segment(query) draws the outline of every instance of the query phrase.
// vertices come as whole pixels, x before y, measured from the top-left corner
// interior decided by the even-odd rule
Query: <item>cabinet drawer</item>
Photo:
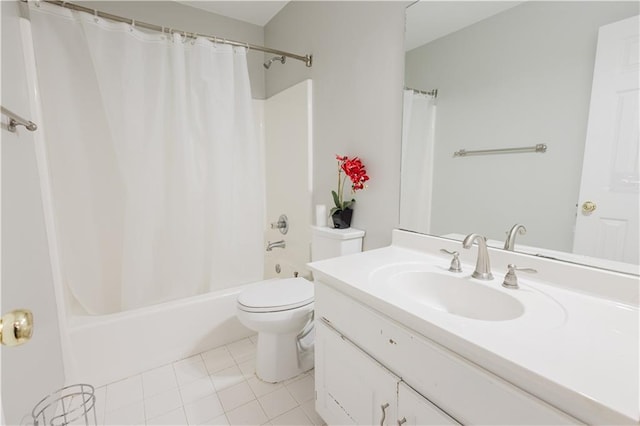
[[[456,421],[415,391],[403,382],[398,383],[398,425],[409,426],[438,425],[460,425]]]
[[[316,412],[330,425],[395,425],[397,401],[396,385],[400,379],[383,366],[363,352],[355,345],[319,321],[316,325],[316,341],[315,345],[316,355],[315,381],[316,391]]]
[[[577,420],[452,352],[417,334],[349,297],[320,282],[315,282],[315,313],[318,320],[324,318],[335,328],[412,387],[454,418],[465,424],[581,424]]]

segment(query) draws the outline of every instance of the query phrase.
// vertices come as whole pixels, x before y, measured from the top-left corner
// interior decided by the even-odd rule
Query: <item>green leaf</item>
[[[334,207],[330,210],[329,215],[329,216],[333,216],[334,212],[335,214],[336,212],[341,210],[341,209],[337,207]]]
[[[342,210],[343,209],[349,208],[355,203],[355,199],[351,199],[353,200],[343,202]]]
[[[338,194],[334,191],[333,190],[331,191],[333,198],[334,202],[337,209],[341,209],[340,200],[339,202]]]

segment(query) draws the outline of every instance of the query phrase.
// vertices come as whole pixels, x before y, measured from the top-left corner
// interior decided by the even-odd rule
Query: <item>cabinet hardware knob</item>
[[[380,421],[380,426],[384,426],[384,422],[386,417],[386,410],[389,406],[389,403],[386,403],[381,405],[382,415],[382,417]]]
[[[401,426],[408,421],[406,419],[404,416],[403,418],[397,421],[398,426]]]

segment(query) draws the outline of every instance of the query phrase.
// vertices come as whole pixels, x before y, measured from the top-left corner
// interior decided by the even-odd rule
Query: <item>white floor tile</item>
[[[226,346],[229,351],[237,363],[240,363],[252,358],[255,358],[256,349],[256,345],[248,338],[229,344]]]
[[[272,419],[281,415],[294,408],[298,405],[295,400],[285,387],[263,396],[258,399],[269,419]]]
[[[173,366],[170,364],[146,372],[142,374],[143,389],[145,398],[148,398],[156,394],[178,387],[176,377]]]
[[[196,401],[210,395],[216,393],[212,382],[208,376],[190,383],[180,388],[180,393],[184,404],[188,404]]]
[[[270,423],[275,426],[285,425],[306,426],[314,426],[310,419],[306,415],[300,407],[297,407],[281,415],[276,418],[271,420]]]
[[[256,396],[259,397],[265,395],[281,388],[284,385],[281,383],[268,383],[261,380],[254,375],[254,376],[247,380],[247,382]]]
[[[255,367],[256,361],[254,357],[243,362],[239,363],[238,364],[239,369],[243,372],[242,373],[247,380],[254,376],[255,372]]]
[[[269,420],[257,400],[255,400],[228,412],[227,411],[227,416],[230,425],[262,425]]]
[[[144,406],[142,400],[129,405],[121,407],[114,411],[107,412],[105,416],[105,425],[142,425],[145,423]]]
[[[180,425],[186,425],[187,422],[183,407],[179,407],[181,408],[176,409],[158,417],[146,421],[147,426],[156,425],[171,425],[175,426]]]
[[[225,414],[222,415],[212,419],[200,424],[204,425],[225,426],[229,426],[229,422]]]
[[[215,388],[218,392],[229,387],[240,383],[245,381],[245,377],[237,365],[229,368],[219,371],[210,375],[210,378]]]
[[[143,393],[142,380],[140,374],[108,385],[107,384],[106,399],[106,404],[105,408],[106,412],[114,411],[131,404],[143,400]]]
[[[145,398],[144,402],[145,410],[145,416],[148,420],[162,415],[182,406],[183,404],[180,394],[177,388],[175,389],[171,389],[155,395],[149,398]]]
[[[296,400],[298,404],[305,402],[315,397],[314,380],[314,376],[307,375],[299,380],[290,383],[285,386]]]
[[[321,426],[326,424],[322,418],[318,414],[315,409],[315,400],[310,400],[300,405],[300,407],[315,426]]]
[[[209,374],[211,374],[224,369],[235,366],[236,362],[229,351],[226,347],[221,347],[202,353],[202,357]]]
[[[102,387],[95,389],[95,404],[96,420],[99,425],[105,424],[104,423],[106,407],[106,386],[102,386]]]
[[[98,424],[115,425],[144,425],[146,417],[148,425],[248,425],[288,425],[321,426],[326,424],[315,411],[314,375],[312,371],[281,383],[273,384],[262,381],[255,374],[255,357],[256,335],[225,346],[207,351],[202,353],[115,383],[96,389],[96,412]]]
[[[255,399],[255,396],[246,381],[240,383],[219,391],[218,395],[226,413],[227,412],[247,403],[248,402]]]
[[[200,355],[197,355],[174,363],[173,366],[175,371],[178,384],[180,387],[199,379],[208,376],[208,372]]]
[[[184,409],[187,419],[189,425],[199,425],[224,414],[224,411],[217,396],[213,394],[192,403],[184,405]]]

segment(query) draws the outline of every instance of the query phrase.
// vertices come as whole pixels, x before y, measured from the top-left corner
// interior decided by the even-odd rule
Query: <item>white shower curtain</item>
[[[430,96],[415,93],[411,90],[404,90],[403,99],[402,168],[401,187],[400,228],[427,233],[431,232],[431,206],[433,182],[435,127],[436,108],[434,98]]]
[[[259,143],[255,133],[245,50],[200,39],[194,40],[157,33],[147,33],[126,24],[109,22],[84,13],[73,12],[56,6],[29,3],[42,103],[58,246],[64,280],[76,299],[89,313],[100,314],[129,309],[206,292],[260,279],[263,273],[263,174]]]

